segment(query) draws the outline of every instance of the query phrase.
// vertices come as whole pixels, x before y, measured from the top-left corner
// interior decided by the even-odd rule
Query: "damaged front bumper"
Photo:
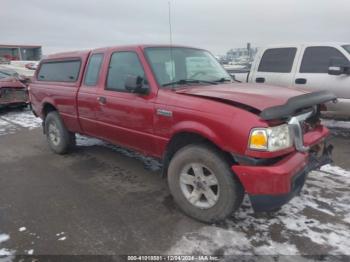
[[[272,165],[264,166],[250,166],[238,165],[232,166],[232,169],[239,178],[250,198],[254,211],[258,212],[267,211],[272,211],[277,209],[291,200],[295,195],[299,194],[304,185],[307,174],[311,171],[319,169],[322,166],[326,164],[332,163],[332,152],[333,146],[324,142],[316,146],[318,151],[322,150],[320,153],[312,150],[309,152],[295,152],[283,159]]]
[[[2,107],[19,104],[27,104],[29,103],[29,99],[28,92],[26,88],[1,88],[0,91],[0,107]]]

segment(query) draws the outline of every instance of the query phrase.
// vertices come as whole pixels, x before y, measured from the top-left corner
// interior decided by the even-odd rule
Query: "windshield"
[[[350,45],[343,45],[342,47],[350,54]]]
[[[231,77],[222,67],[218,62],[209,52],[202,50],[192,48],[176,47],[172,48],[168,47],[157,47],[153,48],[146,48],[145,53],[160,86],[179,85],[186,83],[195,84],[205,83],[231,81]]]
[[[4,71],[0,71],[0,79],[3,78],[5,78],[10,76],[12,75],[8,72]]]

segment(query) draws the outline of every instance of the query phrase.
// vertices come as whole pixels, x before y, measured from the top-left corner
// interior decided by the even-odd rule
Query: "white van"
[[[235,75],[236,79],[243,81],[299,88],[311,91],[324,90],[328,90],[334,93],[338,98],[338,104],[331,103],[327,104],[327,115],[336,116],[342,118],[350,118],[350,43],[318,43],[316,44],[297,44],[272,46],[261,48],[258,52],[252,65],[251,70],[248,76],[239,75]]]

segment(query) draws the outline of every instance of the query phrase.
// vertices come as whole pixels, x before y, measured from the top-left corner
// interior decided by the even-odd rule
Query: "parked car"
[[[27,86],[29,79],[25,77],[21,76],[15,71],[5,68],[0,67],[0,108],[9,107],[9,106],[24,107],[28,105],[29,99],[28,95]]]
[[[324,143],[330,131],[321,125],[319,119],[320,105],[337,98],[329,92],[309,93],[277,87],[233,83],[229,75],[212,55],[205,50],[187,47],[142,45],[134,46],[102,48],[90,51],[74,52],[51,55],[42,60],[30,85],[30,99],[34,114],[42,118],[44,129],[50,149],[59,154],[67,153],[75,144],[75,133],[98,138],[139,151],[144,154],[163,159],[163,174],[167,176],[169,187],[175,201],[186,214],[203,222],[213,222],[222,220],[239,208],[245,192],[249,195],[254,209],[258,211],[274,210],[287,202],[302,189],[307,173],[330,160],[331,146]]]
[[[25,68],[29,69],[30,70],[36,70],[38,65],[38,62],[32,62],[25,64]]]
[[[318,43],[311,44],[268,46],[259,50],[252,65],[251,71],[247,74],[240,74],[234,73],[235,79],[240,81],[254,83],[291,87],[311,91],[328,90],[335,94],[338,98],[338,103],[328,103],[326,115],[342,118],[350,119],[350,44],[342,43]]]
[[[0,64],[10,64],[10,60],[9,60],[4,57],[0,57]]]

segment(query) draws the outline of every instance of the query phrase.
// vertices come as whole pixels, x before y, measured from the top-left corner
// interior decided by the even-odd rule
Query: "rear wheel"
[[[220,152],[212,147],[207,145],[189,145],[179,150],[174,156],[169,165],[168,172],[168,184],[175,201],[184,212],[188,215],[203,222],[209,223],[221,221],[226,218],[239,208],[243,199],[244,191],[239,181],[231,171],[229,164]]]
[[[75,146],[75,134],[68,131],[64,125],[57,111],[51,111],[45,119],[45,125],[44,125],[46,137],[50,147],[55,153],[60,154],[64,154],[68,152],[68,150]]]

